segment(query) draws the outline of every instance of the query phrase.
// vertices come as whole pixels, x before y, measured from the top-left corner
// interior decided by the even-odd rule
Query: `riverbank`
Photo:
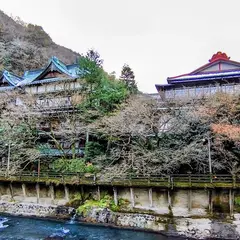
[[[174,237],[180,236],[185,237],[199,239],[207,239],[211,238],[226,239],[240,239],[240,214],[235,214],[232,219],[220,218],[216,219],[212,219],[205,217],[194,218],[188,217],[178,217],[163,215],[157,215],[138,213],[127,213],[114,212],[106,208],[92,208],[87,210],[84,214],[75,215],[75,221],[100,225],[122,228],[146,231],[151,231]],[[70,220],[73,216],[75,212],[74,208],[56,205],[44,204],[12,202],[0,201],[0,213],[10,214],[16,216],[22,216],[43,218],[48,219]]]
[[[198,217],[200,218],[166,216],[136,213],[127,213],[113,212],[108,209],[94,208],[89,210],[83,215],[77,216],[77,220],[81,222],[91,222],[101,224],[105,224],[119,227],[145,230],[161,233],[168,236],[175,237],[185,237],[197,239],[240,239],[240,214],[235,214],[233,219],[229,219],[223,218],[213,219],[205,217]]]
[[[0,215],[0,239],[13,239],[36,240],[75,240],[97,240],[104,240],[108,239],[121,240],[129,239],[134,240],[167,240],[167,237],[154,233],[142,232],[138,232],[129,230],[121,229],[116,229],[108,227],[101,227],[88,224],[85,224],[68,221],[64,221],[58,220],[59,221],[29,217],[19,217],[7,215]]]

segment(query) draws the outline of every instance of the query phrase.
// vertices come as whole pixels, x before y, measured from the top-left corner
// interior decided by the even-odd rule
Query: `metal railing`
[[[76,172],[53,172],[49,171],[41,172],[32,172],[26,171],[14,173],[6,174],[6,172],[0,171],[0,180],[15,181],[41,182],[45,182],[47,181],[52,182],[56,181],[60,183],[73,184],[86,184],[93,185],[97,184],[102,185],[134,186],[159,186],[171,188],[176,187],[240,187],[240,176],[236,176],[225,174],[210,175],[198,174],[175,174],[166,176],[158,175],[131,175],[119,176],[107,177],[103,175],[99,174],[95,174]]]

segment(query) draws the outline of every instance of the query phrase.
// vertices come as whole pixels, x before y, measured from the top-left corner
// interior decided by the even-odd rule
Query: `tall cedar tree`
[[[128,88],[131,93],[137,93],[138,91],[137,85],[135,80],[135,76],[133,71],[129,66],[128,64],[124,64],[123,68],[122,69],[120,79],[126,84]]]

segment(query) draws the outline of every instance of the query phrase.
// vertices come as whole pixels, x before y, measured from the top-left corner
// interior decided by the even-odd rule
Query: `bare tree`
[[[139,95],[131,98],[125,107],[111,117],[106,117],[102,119],[97,123],[93,124],[92,131],[96,130],[102,133],[102,135],[108,141],[106,154],[98,157],[98,161],[107,162],[107,167],[105,166],[105,172],[110,172],[118,175],[131,173],[148,175],[151,174],[165,174],[183,172],[197,172],[204,173],[208,172],[208,149],[203,144],[203,140],[207,135],[209,128],[205,121],[202,122],[197,112],[198,106],[195,102],[189,103],[186,108],[186,103],[167,103],[159,106],[156,101],[149,98],[143,95]],[[221,166],[214,165],[218,168]]]
[[[35,144],[38,138],[36,128],[37,116],[31,112],[32,99],[29,95],[27,99],[25,95],[22,95],[17,92],[12,91],[12,92],[1,93],[0,114],[0,153],[1,159],[2,169],[7,168],[10,173],[18,171],[21,169],[25,169],[30,163],[38,161],[39,155],[40,157],[39,151],[35,148]]]

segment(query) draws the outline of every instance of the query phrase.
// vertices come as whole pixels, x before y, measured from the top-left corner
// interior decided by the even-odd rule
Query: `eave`
[[[36,81],[34,80],[38,80],[42,79],[48,72],[50,67],[51,68],[54,68],[60,72],[61,73],[65,74],[71,78],[74,76],[68,71],[68,70],[65,64],[61,62],[58,58],[54,57],[52,57],[45,69],[38,75],[40,76],[38,76],[33,80]]]
[[[209,73],[193,75],[187,75],[176,78],[168,78],[167,80],[169,84],[181,83],[186,82],[202,81],[217,80],[233,78],[239,78],[240,76],[240,72],[239,70],[237,71],[229,71],[221,72]]]
[[[1,81],[5,80],[9,85],[10,86],[17,86],[18,83],[22,81],[22,78],[14,74],[9,72],[10,71],[4,70],[1,77],[0,76],[0,80],[3,80]]]

